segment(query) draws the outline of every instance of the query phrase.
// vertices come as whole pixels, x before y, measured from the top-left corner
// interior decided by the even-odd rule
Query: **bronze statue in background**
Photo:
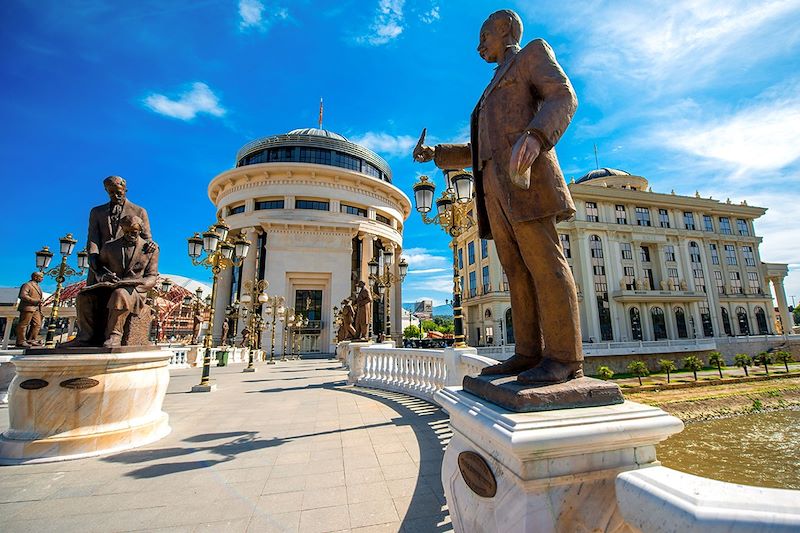
[[[41,328],[43,319],[42,308],[43,295],[40,284],[44,277],[42,273],[37,271],[32,273],[29,281],[25,283],[20,287],[19,294],[19,302],[18,306],[19,318],[16,330],[16,347],[26,347],[38,346],[42,344],[38,339],[38,335]]]
[[[222,332],[220,344],[222,346],[228,346],[228,339],[230,326],[227,319],[222,322]],[[199,335],[199,316],[197,316],[197,321],[196,325],[197,335]]]
[[[147,333],[150,327],[151,313],[145,302],[148,291],[156,285],[158,278],[158,264],[159,252],[155,245],[152,252],[147,252],[150,242],[142,237],[144,222],[138,215],[124,215],[118,221],[121,237],[105,242],[90,264],[90,274],[95,282],[85,287],[76,297],[78,336],[73,340],[61,346],[66,347],[102,346],[110,348],[122,345],[147,344]]]
[[[560,245],[555,223],[572,217],[575,209],[553,148],[569,125],[577,107],[577,100],[570,81],[556,60],[553,50],[544,40],[536,39],[521,49],[522,23],[518,15],[509,9],[491,14],[481,27],[477,51],[486,62],[498,64],[493,78],[483,93],[471,116],[471,142],[467,144],[442,144],[432,147],[424,145],[425,129],[413,154],[418,162],[433,161],[441,169],[472,168],[475,181],[475,202],[480,237],[494,240],[499,258],[509,282],[517,352],[509,360],[483,369],[482,375],[513,374],[519,383],[558,383],[582,376],[582,352],[578,304],[574,279]]]
[[[359,281],[356,286],[358,293],[355,302],[354,339],[363,340],[368,340],[370,335],[369,329],[370,321],[372,314],[372,295],[368,287],[363,281]]]
[[[339,342],[356,338],[356,330],[353,325],[355,318],[355,311],[351,298],[346,298],[341,303],[342,307],[341,312],[341,324],[337,334],[337,339]]]

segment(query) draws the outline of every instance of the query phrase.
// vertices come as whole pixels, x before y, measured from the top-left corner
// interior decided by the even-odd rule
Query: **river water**
[[[728,482],[766,487],[800,489],[800,410],[787,410],[747,415],[688,424],[682,432],[669,438],[657,447],[657,456],[664,466],[696,475]]]

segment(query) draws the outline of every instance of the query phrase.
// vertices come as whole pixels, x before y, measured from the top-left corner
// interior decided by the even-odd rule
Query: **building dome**
[[[584,175],[575,182],[578,183],[583,183],[591,180],[605,177],[616,176],[630,176],[631,174],[623,170],[616,169],[603,167],[598,169],[593,170]]]
[[[246,144],[236,154],[236,167],[268,163],[307,163],[334,166],[358,172],[391,183],[392,179],[390,167],[386,161],[370,149],[351,142],[341,135],[332,131],[316,128],[291,129],[288,133],[259,138]]]

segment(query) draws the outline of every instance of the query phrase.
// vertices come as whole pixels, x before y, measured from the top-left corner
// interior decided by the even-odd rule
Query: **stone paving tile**
[[[343,386],[345,373],[329,360],[304,360],[259,367],[259,374],[243,377],[240,365],[211,370],[219,388],[214,394],[186,394],[199,378],[199,369],[173,371],[165,405],[174,431],[161,441],[136,450],[105,457],[58,463],[0,468],[0,531],[175,531],[444,531],[451,530],[439,478],[443,444],[450,435],[446,416],[436,406],[399,394]],[[7,426],[7,410],[0,408],[0,431]]]

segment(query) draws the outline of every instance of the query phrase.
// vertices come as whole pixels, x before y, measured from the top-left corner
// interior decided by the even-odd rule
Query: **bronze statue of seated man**
[[[147,241],[142,238],[143,220],[136,215],[125,215],[119,221],[123,236],[105,243],[99,253],[90,255],[89,259],[90,267],[97,282],[84,288],[76,298],[78,334],[74,340],[61,345],[64,347],[113,347],[123,345],[147,344],[151,314],[146,303],[147,292],[157,284],[159,251],[157,247],[147,247]],[[139,323],[137,327],[133,327],[133,321]]]

